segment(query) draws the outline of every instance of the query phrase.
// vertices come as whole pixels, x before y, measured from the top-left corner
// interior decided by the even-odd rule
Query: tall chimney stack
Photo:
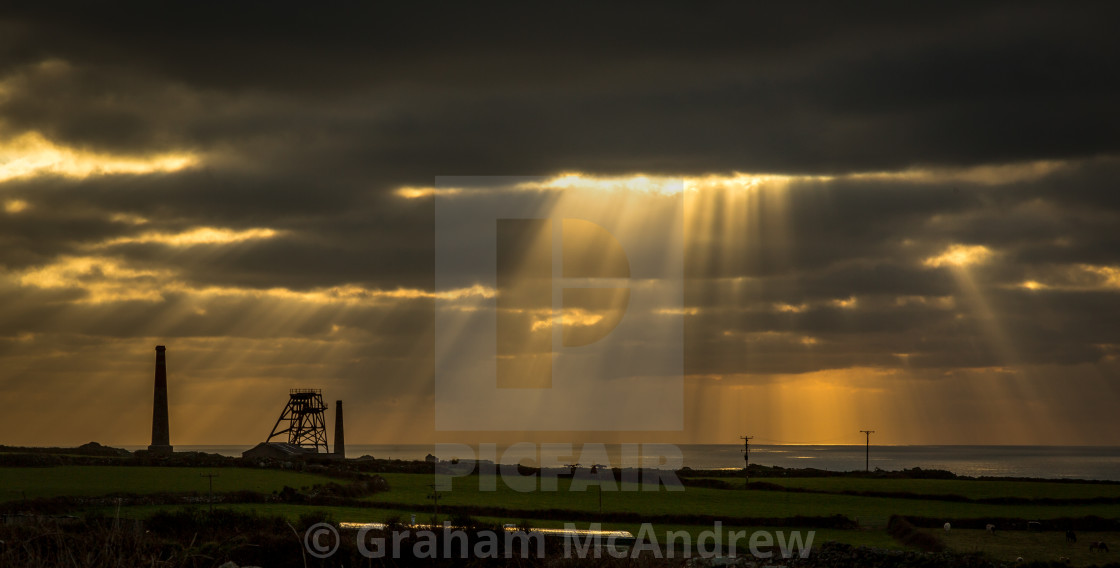
[[[156,454],[170,454],[174,451],[169,441],[168,401],[165,350],[165,346],[156,346],[156,360],[152,431],[152,441],[147,451]]]
[[[334,454],[343,458],[345,458],[344,424],[343,419],[343,404],[341,400],[336,400],[336,407],[335,432],[335,439]]]

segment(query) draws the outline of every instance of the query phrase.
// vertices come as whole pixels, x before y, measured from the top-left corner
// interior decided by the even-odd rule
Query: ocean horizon
[[[1120,481],[1120,446],[946,445],[880,445],[870,447],[870,468],[890,471],[915,468],[947,470],[962,476],[1010,477]],[[790,468],[813,468],[830,471],[863,471],[865,464],[865,445],[774,445],[752,444],[750,448],[750,464]],[[742,444],[679,444],[684,467],[695,469],[739,469],[743,467]],[[442,456],[434,444],[348,444],[346,450],[348,459],[368,455],[380,459],[423,460],[429,453],[443,459],[463,456]],[[176,445],[177,451],[198,451],[236,457],[253,445]],[[499,463],[536,463],[536,453],[498,445],[497,452]],[[605,444],[606,460],[600,453],[596,462],[618,466],[623,463],[620,444]],[[553,452],[542,456],[547,463],[568,463],[582,460],[580,444],[572,446],[575,456]],[[673,467],[654,457],[641,461],[644,467]],[[123,445],[118,447],[130,450],[143,449],[147,446]],[[595,444],[589,444],[582,449],[589,451]],[[549,445],[538,446],[549,453]]]

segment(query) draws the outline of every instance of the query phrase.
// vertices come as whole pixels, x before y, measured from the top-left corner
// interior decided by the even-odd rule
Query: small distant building
[[[264,459],[288,461],[304,459],[317,454],[314,450],[283,442],[263,442],[241,454],[244,459]]]

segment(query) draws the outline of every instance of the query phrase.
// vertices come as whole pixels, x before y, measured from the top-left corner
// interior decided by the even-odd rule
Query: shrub
[[[886,532],[903,544],[927,552],[940,552],[946,549],[945,544],[936,536],[919,530],[904,517],[893,514],[888,521]]]

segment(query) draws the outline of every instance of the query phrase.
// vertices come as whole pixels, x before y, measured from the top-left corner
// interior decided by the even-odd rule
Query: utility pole
[[[745,464],[744,468],[745,482],[745,487],[749,488],[749,441],[755,436],[740,436],[740,439],[744,440],[744,449],[742,450],[744,457]]]
[[[432,494],[427,497],[434,501],[434,511],[433,528],[439,524],[438,516],[439,512],[438,507],[438,503],[442,496],[440,495],[436,485],[429,485],[433,490]]]
[[[870,434],[874,433],[874,430],[862,430],[859,432],[865,433],[866,437],[865,456],[865,471],[869,471],[869,442]]]
[[[209,496],[208,494],[209,511],[212,517],[213,509],[213,502],[212,498],[213,492],[213,478],[219,477],[219,474],[213,473],[209,473],[207,474],[200,474],[200,477],[207,477],[209,482]]]
[[[598,490],[598,507],[600,515],[602,512],[602,483],[601,478],[596,486]],[[593,464],[589,473],[598,475],[601,470],[600,468],[605,467],[601,464]],[[613,480],[613,471],[612,473],[612,482]]]

